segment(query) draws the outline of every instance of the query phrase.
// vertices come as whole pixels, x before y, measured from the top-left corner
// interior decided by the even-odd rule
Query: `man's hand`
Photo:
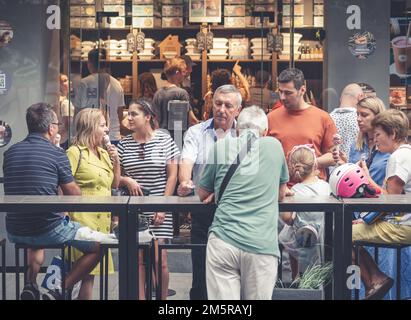
[[[289,189],[287,185],[285,192],[285,196],[294,196],[294,192],[290,189]]]
[[[215,194],[213,193],[211,193],[208,197],[203,200],[202,203],[207,204],[214,202],[214,198]]]
[[[342,151],[337,149],[340,149],[335,147],[334,147],[332,151],[333,160],[335,161],[335,165],[338,166],[342,165],[343,164],[347,163],[348,159],[347,160],[347,155]]]
[[[187,180],[189,181],[182,181],[179,186],[178,185],[177,192],[178,196],[182,197],[190,195],[195,187],[192,180]]]

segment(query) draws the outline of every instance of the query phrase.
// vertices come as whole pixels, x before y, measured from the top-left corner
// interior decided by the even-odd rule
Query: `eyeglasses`
[[[145,143],[142,143],[139,145],[140,149],[139,151],[138,149],[138,159],[140,160],[144,160],[145,158]]]
[[[59,122],[52,122],[51,124],[57,125],[58,126],[62,126],[63,124]]]

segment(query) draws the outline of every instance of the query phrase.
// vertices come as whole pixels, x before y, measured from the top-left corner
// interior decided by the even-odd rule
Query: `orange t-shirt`
[[[333,135],[337,133],[337,129],[332,119],[328,113],[314,106],[310,106],[308,109],[292,111],[284,107],[276,109],[269,113],[268,118],[269,127],[268,134],[278,139],[281,143],[286,157],[291,149],[296,145],[309,144],[313,144],[317,157],[329,152],[333,145]],[[324,169],[320,169],[320,179],[326,179],[326,174]]]

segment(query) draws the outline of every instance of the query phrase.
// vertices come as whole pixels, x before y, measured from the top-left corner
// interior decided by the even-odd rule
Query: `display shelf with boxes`
[[[70,33],[72,37],[77,37],[77,45],[71,45],[71,67],[83,77],[88,74],[86,65],[87,51],[93,43],[98,44],[97,38],[101,40],[108,52],[107,62],[113,75],[120,79],[130,77],[125,83],[131,83],[131,90],[125,91],[130,97],[137,98],[138,92],[138,74],[154,71],[158,75],[166,59],[185,54],[189,55],[195,64],[192,75],[201,90],[196,90],[199,99],[207,92],[206,80],[207,74],[218,68],[231,69],[237,61],[251,76],[261,69],[270,72],[272,80],[276,78],[279,70],[287,66],[290,52],[289,28],[280,28],[285,43],[283,52],[272,52],[267,49],[267,34],[272,31],[272,27],[276,13],[284,11],[283,7],[287,0],[256,0],[252,1],[234,0],[225,0],[222,9],[221,23],[208,24],[208,30],[213,33],[213,47],[200,50],[197,45],[197,34],[200,30],[200,24],[188,24],[188,2],[181,0],[77,0],[69,2],[79,7],[71,10],[75,23],[71,23]],[[310,71],[318,67],[322,61],[318,52],[313,49],[318,47],[315,41],[319,28],[305,23],[301,28],[296,28],[294,53],[297,54],[295,61],[303,71],[318,74]],[[133,32],[144,33],[144,45],[137,50],[128,51],[127,37]],[[112,17],[110,25],[105,17],[101,23],[96,23],[96,15],[101,9],[105,11],[119,13],[118,17]],[[170,36],[177,37],[180,49],[162,49],[162,43]],[[262,24],[259,17],[250,17],[252,10],[270,10],[270,18],[264,20]],[[226,26],[225,18],[240,18],[246,19],[245,26],[236,23]],[[301,55],[301,43],[310,43],[311,52],[306,51],[305,56]],[[311,0],[312,14],[314,18],[314,5],[320,5],[319,0]],[[112,22],[119,17],[124,19],[124,26]],[[150,19],[153,23],[137,23],[136,19]],[[183,23],[167,23],[167,19],[178,19]],[[306,1],[302,0],[304,4],[304,9],[297,9],[297,13],[303,10],[304,14],[307,7]],[[85,8],[81,6],[95,6],[95,10]],[[317,8],[315,12],[320,13],[321,9]],[[90,22],[93,18],[94,25]]]

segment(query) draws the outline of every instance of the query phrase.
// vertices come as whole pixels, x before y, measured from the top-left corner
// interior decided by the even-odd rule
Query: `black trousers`
[[[206,277],[206,247],[202,248],[193,248],[191,252],[192,264],[192,287],[190,291],[190,300],[207,300]],[[214,213],[207,214],[203,214],[193,214],[192,219],[191,242],[194,244],[207,244],[208,238],[208,231],[214,218]]]

